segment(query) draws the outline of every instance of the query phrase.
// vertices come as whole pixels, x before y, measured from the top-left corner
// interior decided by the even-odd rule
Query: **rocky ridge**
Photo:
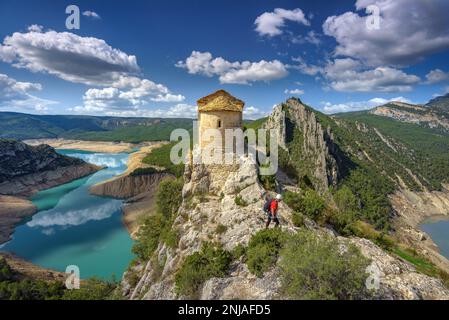
[[[329,128],[324,128],[317,119],[315,113],[302,103],[299,99],[291,98],[284,103],[276,106],[264,125],[264,129],[275,129],[278,133],[278,146],[288,153],[290,152],[288,145],[293,139],[295,129],[299,130],[304,138],[302,142],[302,160],[310,166],[309,170],[317,190],[324,192],[331,186],[335,186],[339,180],[340,172],[340,164],[341,160],[334,142],[333,134]]]
[[[175,276],[186,257],[200,250],[204,241],[217,241],[226,249],[231,250],[240,244],[247,245],[252,235],[264,227],[263,201],[260,195],[265,192],[258,180],[258,168],[250,158],[244,158],[236,171],[226,173],[227,178],[221,189],[221,197],[217,197],[201,187],[202,197],[197,197],[188,192],[184,194],[184,198],[173,227],[179,233],[179,242],[175,248],[171,248],[161,242],[149,261],[134,266],[123,278],[122,283],[123,294],[130,299],[171,299],[184,298],[175,293]],[[339,237],[333,230],[321,227],[306,218],[304,227],[320,234],[326,234],[333,237],[344,246],[350,243],[355,244],[365,256],[371,259],[372,265],[377,267],[380,273],[380,286],[375,298],[384,299],[449,299],[449,292],[439,280],[418,273],[412,265],[385,252],[370,241],[364,239]],[[220,278],[213,278],[206,281],[199,294],[200,299],[281,299],[279,279],[276,266],[259,278],[250,273],[245,263],[239,260],[234,261],[227,276]],[[282,202],[280,208],[282,229],[288,232],[295,232],[299,229],[291,223],[292,210]],[[201,179],[193,181],[194,176],[203,174],[201,166],[191,166],[187,163],[186,171],[191,178],[186,184],[190,183],[189,190],[195,190]],[[138,274],[137,284],[131,284],[128,278],[130,272]],[[247,204],[244,206],[236,204],[235,197],[239,197]],[[218,225],[224,226],[225,231],[219,234],[215,231]]]

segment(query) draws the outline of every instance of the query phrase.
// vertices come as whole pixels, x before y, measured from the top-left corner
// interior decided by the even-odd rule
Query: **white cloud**
[[[433,84],[449,80],[449,72],[445,72],[439,69],[434,69],[436,70],[431,70],[426,76],[427,81],[426,82],[426,83],[431,84]]]
[[[38,83],[22,82],[16,81],[15,79],[11,78],[4,74],[0,74],[0,110],[17,111],[43,111],[47,110],[49,105],[55,104],[57,102],[39,98],[31,94],[33,92],[42,90],[42,86]]]
[[[249,106],[249,107],[244,108],[243,113],[244,118],[248,119],[253,120],[259,119],[267,116],[268,114],[268,112],[261,110],[258,108],[253,106]]]
[[[392,99],[376,98],[371,99],[367,101],[359,101],[342,103],[338,104],[334,104],[330,102],[323,102],[322,105],[324,106],[323,111],[328,114],[357,111],[368,110],[387,103],[390,102],[395,101],[407,103],[412,103],[411,101],[403,97],[397,97]]]
[[[51,74],[68,81],[90,85],[109,85],[117,79],[120,75],[138,72],[139,68],[136,58],[110,46],[103,40],[92,37],[84,37],[68,32],[60,32],[52,31],[42,32],[42,27],[34,25],[29,28],[29,32],[25,33],[16,32],[5,38],[0,48],[0,60],[10,63],[15,67],[29,70],[33,72],[41,72]]]
[[[443,0],[426,1],[418,0],[356,0],[356,11],[364,11],[370,5],[376,5],[380,10],[380,30],[369,30],[366,26],[367,16],[352,12],[347,12],[337,16],[328,17],[323,26],[324,33],[335,38],[338,44],[335,51],[335,55],[351,57],[359,59],[364,63],[373,67],[382,66],[401,66],[415,63],[421,60],[427,55],[449,49],[449,20],[446,13],[449,12],[449,1]]]
[[[287,76],[288,72],[284,64],[277,60],[269,61],[262,60],[258,62],[242,61],[244,62],[230,62],[220,57],[214,59],[210,52],[203,52],[193,51],[189,57],[184,61],[180,61],[175,65],[178,67],[187,69],[190,74],[198,74],[211,77],[215,75],[219,77],[220,82],[226,84],[248,84],[255,81],[268,81],[282,78]]]
[[[152,101],[157,102],[181,102],[186,98],[182,95],[173,93],[165,86],[146,79],[142,79],[134,75],[139,69],[136,58],[110,46],[103,40],[91,37],[82,37],[72,33],[66,32],[59,33],[54,31],[43,32],[43,26],[31,25],[26,33],[17,32],[5,38],[3,45],[0,45],[0,60],[11,63],[14,67],[27,69],[33,72],[39,72],[51,74],[67,81],[102,87],[87,90],[83,97],[83,106],[77,106],[76,110],[84,110],[88,112],[106,112],[110,110],[134,110]]]
[[[300,44],[309,43],[313,44],[317,46],[321,44],[322,41],[321,41],[320,37],[321,35],[312,30],[308,32],[306,36],[299,35],[293,36],[295,35],[291,34],[291,42],[295,44]]]
[[[37,32],[39,33],[43,31],[43,26],[41,25],[34,24],[28,27],[28,31],[33,32]]]
[[[87,17],[88,17],[96,19],[101,19],[100,15],[93,11],[85,11],[81,14],[83,15]]]
[[[139,117],[162,118],[188,118],[197,119],[197,107],[192,105],[184,104],[176,104],[176,105],[166,108],[150,109],[146,108],[124,109],[109,109],[103,112],[104,114],[109,116],[128,117]],[[95,114],[95,111],[86,109],[85,106],[81,106],[70,109],[72,111],[77,113],[88,114]]]
[[[147,79],[142,79],[135,77],[131,77],[121,76],[117,81],[112,84],[113,86],[100,89],[96,88],[92,88],[86,91],[83,97],[83,106],[72,107],[72,111],[89,113],[94,112],[99,112],[107,114],[110,112],[139,112],[139,108],[144,106],[151,102],[180,102],[185,100],[184,95],[177,95],[170,93],[169,89],[161,84],[157,84]]]
[[[416,84],[420,82],[420,78],[414,75],[407,74],[400,70],[388,67],[379,67],[375,69],[360,72],[356,71],[349,71],[333,78],[330,85],[334,90],[344,92],[407,92],[413,89],[412,85]]]
[[[420,77],[406,73],[401,70],[390,67],[379,67],[372,69],[364,67],[361,62],[350,58],[336,59],[332,61],[328,61],[324,66],[309,65],[301,58],[293,59],[299,64],[289,67],[294,68],[305,74],[315,76],[319,74],[325,78],[329,87],[336,91],[345,92],[404,92],[411,91],[414,85],[420,83]]]
[[[304,94],[304,90],[299,89],[295,89],[291,90],[287,89],[283,92],[286,94],[296,95],[300,95]]]
[[[280,35],[284,32],[281,30],[285,25],[286,21],[289,21],[299,23],[309,27],[310,23],[305,16],[302,10],[298,8],[292,10],[288,10],[280,8],[276,8],[273,12],[266,12],[256,18],[255,23],[256,27],[256,31],[262,36],[267,36],[271,37]]]

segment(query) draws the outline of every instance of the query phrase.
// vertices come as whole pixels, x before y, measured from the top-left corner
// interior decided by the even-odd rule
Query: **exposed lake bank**
[[[135,144],[123,142],[92,141],[76,140],[67,139],[59,138],[54,139],[36,139],[24,140],[25,143],[35,146],[35,145],[46,144],[56,149],[77,150],[93,152],[104,153],[128,153],[133,151],[141,146],[145,145],[145,143],[141,144]]]
[[[38,266],[64,272],[67,265],[77,265],[80,269],[82,278],[94,276],[108,279],[113,275],[121,278],[121,273],[125,270],[133,256],[131,252],[132,241],[127,231],[122,225],[122,209],[123,201],[90,195],[88,191],[90,186],[124,172],[129,154],[124,153],[114,154],[96,153],[74,150],[63,150],[63,154],[82,159],[87,162],[106,168],[91,175],[68,183],[36,193],[31,199],[32,203],[39,211],[27,221],[17,227],[12,240],[2,247],[3,251],[12,252]]]

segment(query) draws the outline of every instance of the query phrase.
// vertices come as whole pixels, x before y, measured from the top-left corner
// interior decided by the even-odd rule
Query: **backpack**
[[[268,213],[270,212],[271,202],[274,200],[270,198],[272,197],[268,197],[265,202],[264,206],[263,207],[264,212]]]

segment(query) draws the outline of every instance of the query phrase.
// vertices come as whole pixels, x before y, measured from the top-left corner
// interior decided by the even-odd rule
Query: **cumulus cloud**
[[[324,112],[328,114],[356,111],[367,110],[374,108],[378,106],[383,105],[389,102],[395,101],[407,103],[413,103],[409,99],[402,97],[397,97],[392,99],[376,98],[371,99],[367,101],[356,101],[337,104],[334,104],[330,102],[322,102]]]
[[[109,116],[130,117],[139,117],[162,118],[186,118],[197,119],[197,107],[191,105],[180,103],[182,104],[177,104],[168,108],[164,108],[150,109],[146,108],[124,109],[108,109],[103,113]],[[78,112],[84,114],[92,114],[92,110],[86,110],[84,106],[79,107],[71,108],[71,111]]]
[[[346,92],[404,92],[411,91],[414,85],[420,83],[420,79],[417,75],[408,74],[398,69],[390,67],[379,67],[372,69],[364,67],[361,62],[350,58],[336,59],[332,61],[328,61],[324,66],[309,65],[300,58],[295,58],[294,60],[299,64],[290,67],[298,69],[302,73],[310,75],[322,75],[327,82],[327,85],[335,91]]]
[[[140,107],[151,102],[179,102],[184,101],[185,97],[179,94],[174,94],[164,85],[135,76],[140,71],[136,57],[108,45],[104,40],[91,37],[83,37],[67,32],[43,31],[43,26],[33,25],[28,28],[28,32],[24,33],[17,32],[5,38],[0,47],[0,60],[10,63],[15,67],[53,75],[70,82],[80,83],[96,87],[87,90],[83,97],[83,105],[70,109],[75,111],[98,112],[105,112],[113,110],[136,110]]]
[[[81,14],[84,16],[95,19],[101,19],[100,15],[93,11],[91,11],[87,10],[89,11],[85,11]]]
[[[317,46],[321,44],[321,35],[316,32],[312,30],[311,30],[304,36],[300,35],[296,35],[290,34],[291,35],[290,39],[292,43],[297,44],[301,44],[308,43],[313,44]]]
[[[56,102],[36,97],[31,93],[42,90],[42,85],[38,83],[22,82],[16,80],[4,74],[0,74],[0,109],[12,111],[43,111],[47,110],[49,105],[55,104]]]
[[[205,52],[193,51],[189,57],[184,61],[179,61],[175,66],[186,69],[191,74],[198,74],[210,77],[215,76],[219,76],[219,81],[224,84],[249,84],[256,81],[267,81],[279,79],[287,76],[288,72],[285,65],[278,60],[268,61],[262,60],[258,62],[242,61],[244,62],[230,62],[222,58],[223,57],[214,58],[210,52]]]
[[[71,111],[88,113],[99,112],[107,114],[112,114],[115,112],[138,112],[140,108],[152,102],[181,102],[186,98],[182,95],[177,95],[170,93],[169,89],[161,84],[157,84],[147,79],[142,79],[135,77],[129,77],[123,76],[113,83],[113,87],[100,88],[92,88],[87,90],[83,96],[83,105],[74,107]]]
[[[42,26],[32,25],[26,33],[16,32],[6,37],[0,47],[0,60],[8,63],[12,63],[14,67],[26,69],[35,72],[47,73],[68,81],[90,85],[109,85],[113,82],[122,74],[137,73],[139,69],[136,57],[125,53],[108,45],[104,40],[91,37],[84,37],[68,32],[60,32],[52,31],[42,32]]]
[[[288,10],[280,8],[276,8],[273,12],[266,12],[256,18],[255,23],[256,27],[256,31],[262,36],[267,36],[271,37],[280,35],[283,33],[282,29],[287,21],[295,22],[306,26],[310,26],[309,20],[305,17],[304,13],[301,9],[297,8],[293,10]]]
[[[268,114],[268,112],[261,110],[258,108],[253,106],[249,106],[249,107],[244,108],[243,113],[244,118],[251,120],[259,119],[267,116]]]
[[[426,83],[431,84],[433,84],[446,81],[447,80],[449,80],[449,72],[445,72],[439,69],[434,69],[436,70],[431,70],[426,76],[427,81],[426,82]]]
[[[293,89],[291,90],[287,89],[283,92],[286,94],[296,95],[300,95],[304,94],[304,90],[298,89]]]
[[[376,5],[380,10],[380,30],[369,30],[366,26],[366,21],[368,16],[354,12],[347,12],[340,15],[328,17],[323,26],[323,30],[326,35],[334,37],[338,44],[335,51],[336,55],[356,58],[373,67],[388,65],[389,66],[402,66],[412,64],[421,60],[427,55],[449,49],[449,21],[446,16],[449,11],[449,2],[445,0],[424,1],[418,0],[357,0],[356,5],[356,11],[364,11],[369,5]]]

